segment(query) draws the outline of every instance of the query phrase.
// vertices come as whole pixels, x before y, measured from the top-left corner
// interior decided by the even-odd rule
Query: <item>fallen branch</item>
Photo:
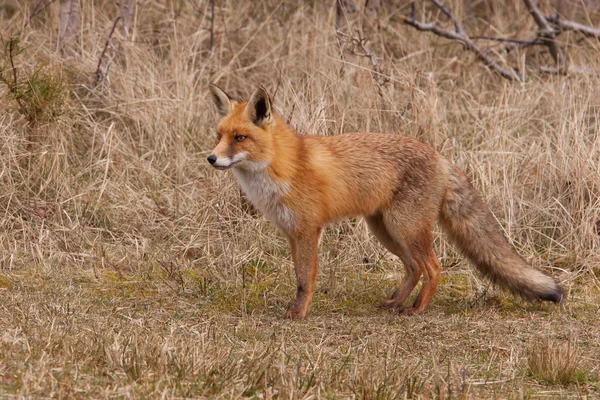
[[[581,34],[587,37],[591,37],[600,40],[600,29],[595,28],[572,21],[564,19],[558,15],[546,15],[545,18],[548,21],[556,25],[557,28],[562,31],[568,30],[569,31],[573,31]]]
[[[534,45],[538,45],[544,43],[540,39],[536,37],[532,39],[527,40],[521,39],[508,38],[489,36],[469,36],[470,39],[475,40],[484,40],[501,42],[505,42],[515,44],[520,46],[518,47],[526,47]]]
[[[462,26],[458,20],[453,14],[451,10],[447,7],[439,0],[431,0],[438,8],[452,20],[455,27],[456,32],[462,35],[465,35],[465,33],[462,27]],[[414,12],[414,7],[413,10]]]
[[[538,33],[538,36],[543,43],[548,49],[555,62],[558,69],[562,74],[566,74],[568,70],[568,64],[567,59],[563,50],[556,39],[557,33],[555,29],[550,24],[544,15],[537,6],[536,1],[534,0],[523,0],[529,12],[540,29]]]
[[[508,43],[503,50],[507,53],[509,53],[516,48],[521,49],[536,45],[542,45],[543,43],[540,39],[536,37],[528,40],[522,39],[505,38],[501,37],[487,36],[469,36],[473,40],[484,40],[500,42]]]
[[[432,22],[426,23],[418,21],[414,18],[415,11],[414,2],[411,6],[411,14],[403,19],[403,22],[411,26],[420,31],[425,31],[432,32],[439,36],[456,41],[461,42],[466,49],[475,53],[476,57],[488,67],[506,79],[511,80],[522,80],[521,75],[516,71],[504,68],[486,52],[479,48],[465,32],[457,18],[453,15],[452,11],[439,0],[431,0],[437,7],[454,22],[455,31],[447,30]]]

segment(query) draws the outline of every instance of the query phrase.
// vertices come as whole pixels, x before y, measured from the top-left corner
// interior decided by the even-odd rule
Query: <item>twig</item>
[[[456,32],[462,35],[466,35],[460,23],[456,17],[453,14],[450,9],[443,4],[440,0],[431,0],[438,8],[452,20],[455,27]]]
[[[549,51],[554,60],[557,67],[561,73],[565,74],[568,70],[568,64],[567,59],[563,50],[556,39],[557,33],[550,24],[538,7],[535,0],[523,0],[529,12],[540,29],[538,33],[538,36]]]
[[[501,66],[488,54],[479,48],[465,33],[458,19],[454,17],[451,10],[439,0],[430,0],[445,14],[451,18],[454,24],[456,31],[445,29],[434,23],[423,23],[416,20],[414,2],[411,6],[411,15],[404,17],[403,22],[411,26],[420,31],[427,31],[432,32],[439,36],[454,40],[462,43],[466,49],[472,51],[477,57],[482,62],[491,69],[506,79],[511,80],[522,80],[521,76],[517,71],[506,69]]]
[[[161,262],[159,262],[159,266],[167,273],[168,278],[172,279],[173,272],[172,269],[172,264],[170,268],[168,268]],[[160,278],[163,282],[165,284],[171,289],[173,293],[178,294],[181,292],[178,290],[169,283],[163,276],[159,275]]]
[[[112,55],[108,60],[105,67],[104,74],[103,73],[104,78],[107,76],[111,65],[117,54],[117,50],[113,42],[111,40],[110,45],[110,46],[112,50]]]
[[[215,4],[215,0],[210,0],[211,14],[210,21],[211,25],[210,30],[210,48],[211,52],[213,50],[214,42],[214,14]]]
[[[17,70],[14,64],[14,45],[15,41],[12,37],[9,43],[9,58],[13,75],[13,80],[16,87],[17,82],[18,82]]]
[[[171,261],[168,268],[163,262],[158,262],[159,265],[167,275],[168,278],[177,282],[177,284],[181,286],[181,290],[178,290],[169,283],[164,277],[160,276],[161,280],[176,294],[185,293],[185,283],[182,276],[179,266],[177,266],[177,271],[175,271],[174,265],[172,261]]]
[[[520,46],[525,46],[538,45],[544,43],[540,39],[536,37],[532,39],[527,40],[523,39],[518,39],[508,38],[489,36],[469,36],[470,39],[475,40],[487,40],[491,41],[504,42],[516,44]]]
[[[91,87],[97,87],[98,83],[103,82],[105,78],[108,71],[108,66],[111,64],[107,64],[106,72],[102,73],[102,61],[108,47],[111,43],[111,40],[116,28],[117,24],[122,17],[118,15],[114,22],[111,30],[106,40],[105,45],[99,59],[97,68],[96,73],[96,77]]]
[[[51,0],[46,4],[45,4],[43,8],[39,9],[40,5],[41,5],[43,0],[38,0],[35,5],[31,13],[23,27],[23,30],[29,25],[32,19],[44,10],[50,5],[56,1],[57,0]]]
[[[545,15],[546,20],[556,25],[559,30],[567,30],[576,32],[581,34],[587,37],[591,37],[600,40],[600,29],[595,28],[572,21],[564,19],[557,14],[555,15]]]
[[[469,36],[473,40],[486,40],[499,42],[510,43],[503,48],[506,53],[512,52],[511,51],[516,48],[525,48],[536,45],[542,45],[543,43],[540,39],[536,37],[528,40],[520,39],[506,38],[490,36]]]
[[[356,12],[356,8],[352,2],[347,0],[336,0],[336,18],[335,20],[336,36],[338,48],[342,62],[340,66],[340,77],[344,77],[345,73],[345,68],[343,42],[342,38],[340,34],[342,28],[342,24],[347,18],[347,13],[352,13]]]
[[[9,90],[14,96],[14,97],[17,102],[22,113],[26,115],[30,123],[33,123],[33,119],[22,99],[18,88],[19,84],[18,79],[18,72],[14,62],[15,53],[14,55],[16,40],[13,36],[9,39],[8,50],[8,57],[10,62],[11,68],[13,75],[13,81],[12,83],[5,79],[0,75],[0,77],[7,86]]]
[[[378,93],[385,106],[387,102],[382,88],[389,83],[389,79],[382,73],[381,68],[378,62],[378,58],[367,46],[368,39],[363,37],[360,31],[356,29],[356,34],[352,36],[346,34],[340,31],[336,31],[338,38],[346,37],[353,45],[352,53],[354,55],[367,58],[371,63],[372,77],[378,88]],[[356,47],[360,49],[360,52],[355,51]]]

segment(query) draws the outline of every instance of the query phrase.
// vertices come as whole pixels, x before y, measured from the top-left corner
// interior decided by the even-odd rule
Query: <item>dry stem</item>
[[[479,48],[464,31],[461,24],[448,7],[438,0],[431,0],[434,4],[444,12],[453,22],[455,27],[455,31],[445,29],[432,22],[428,23],[423,23],[416,20],[414,14],[414,2],[412,5],[411,15],[404,18],[404,22],[420,31],[427,31],[432,32],[439,36],[454,40],[462,43],[466,49],[472,51],[478,59],[491,69],[503,77],[510,80],[521,80],[522,78],[518,72],[514,70],[504,68],[488,54]]]
[[[540,29],[538,32],[538,36],[543,43],[548,47],[549,51],[553,58],[560,74],[566,74],[568,70],[568,61],[562,48],[556,39],[557,33],[548,22],[548,21],[537,5],[535,0],[523,0],[529,12]]]

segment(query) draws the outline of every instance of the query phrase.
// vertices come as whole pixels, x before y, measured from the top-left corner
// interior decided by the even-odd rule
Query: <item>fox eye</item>
[[[245,136],[239,135],[241,136],[236,136],[235,139],[236,142],[240,142],[244,141],[247,137]]]

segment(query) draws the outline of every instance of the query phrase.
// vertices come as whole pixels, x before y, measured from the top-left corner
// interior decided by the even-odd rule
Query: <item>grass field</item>
[[[1,59],[0,123],[0,398],[26,397],[91,398],[559,398],[600,397],[600,43],[565,33],[560,36],[576,71],[563,76],[539,72],[552,61],[544,47],[535,47],[503,53],[498,45],[491,47],[502,61],[527,70],[525,82],[510,83],[489,71],[458,44],[404,27],[398,18],[409,11],[407,4],[391,5],[375,18],[357,12],[341,28],[351,37],[359,26],[372,59],[347,36],[336,37],[334,2],[216,1],[213,17],[209,1],[140,0],[126,30],[121,19],[107,42],[119,10],[118,1],[83,2],[74,41],[58,43],[59,3],[53,3],[33,14],[35,2],[0,0]],[[316,294],[308,319],[296,321],[282,319],[295,294],[295,278],[286,239],[246,204],[231,174],[211,169],[205,159],[213,148],[217,115],[206,88],[210,81],[246,98],[260,84],[275,94],[275,107],[300,134],[332,135],[355,131],[385,131],[415,137],[431,145],[469,174],[511,241],[529,262],[559,280],[567,295],[562,306],[523,301],[489,284],[438,234],[435,247],[442,264],[442,282],[425,315],[406,317],[376,308],[402,277],[404,267],[371,236],[360,217],[328,226],[321,243]],[[535,26],[520,0],[474,2],[470,29],[478,34],[535,35]],[[573,20],[600,22],[593,1],[584,9],[574,7]],[[448,2],[462,19],[467,14],[461,1]]]

